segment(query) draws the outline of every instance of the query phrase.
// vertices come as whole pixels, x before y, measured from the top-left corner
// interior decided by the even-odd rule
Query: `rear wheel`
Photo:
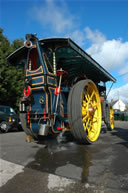
[[[6,121],[2,121],[0,124],[0,128],[2,132],[7,133],[9,128],[9,126],[7,122]]]
[[[101,121],[102,117],[101,112],[101,104],[99,94],[96,85],[90,80],[81,80],[83,81],[79,81],[71,90],[69,94],[68,101],[68,114],[69,122],[73,136],[78,140],[83,143],[91,143],[95,142],[98,138],[100,133],[101,127]]]

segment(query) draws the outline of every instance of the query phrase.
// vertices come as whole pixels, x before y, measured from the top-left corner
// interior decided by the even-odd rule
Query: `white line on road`
[[[17,174],[23,172],[23,169],[24,167],[20,165],[12,163],[13,162],[9,162],[2,159],[0,159],[0,187],[4,185],[5,184]]]
[[[51,190],[57,189],[59,191],[64,191],[64,188],[70,185],[75,183],[74,180],[69,179],[62,177],[57,176],[52,174],[49,174],[48,179],[48,189]]]

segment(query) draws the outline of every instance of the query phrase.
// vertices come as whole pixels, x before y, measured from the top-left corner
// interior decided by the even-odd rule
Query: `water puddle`
[[[56,138],[47,139],[43,142],[42,146],[44,147],[40,147],[35,156],[35,160],[26,166],[43,172],[46,172],[73,179],[84,181],[86,181],[88,176],[88,170],[91,165],[91,154],[92,148],[91,146],[83,145],[76,144],[76,143],[72,137],[72,136],[68,134],[67,136],[59,136]]]

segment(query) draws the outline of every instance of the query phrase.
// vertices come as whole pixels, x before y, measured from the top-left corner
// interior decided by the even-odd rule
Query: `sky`
[[[128,0],[0,0],[0,27],[2,27],[4,31],[4,35],[12,42],[13,40],[21,38],[25,38],[25,34],[30,33],[37,33],[37,38],[60,37],[69,37],[79,45],[84,50],[117,79],[117,82],[113,86],[108,96],[109,101],[113,100],[117,100],[119,98],[126,104],[128,105]],[[112,84],[108,83],[107,87],[108,91],[111,85]]]

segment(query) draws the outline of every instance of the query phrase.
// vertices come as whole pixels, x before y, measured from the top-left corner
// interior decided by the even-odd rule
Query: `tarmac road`
[[[63,136],[60,135],[56,138],[52,138],[46,139],[41,143],[34,142],[30,143],[25,143],[25,136],[24,132],[12,132],[5,134],[0,133],[0,193],[70,193],[124,193],[128,192],[128,122],[122,122],[116,121],[115,126],[115,130],[111,132],[107,131],[104,125],[102,125],[102,131],[98,141],[91,145],[78,145],[70,134]]]

